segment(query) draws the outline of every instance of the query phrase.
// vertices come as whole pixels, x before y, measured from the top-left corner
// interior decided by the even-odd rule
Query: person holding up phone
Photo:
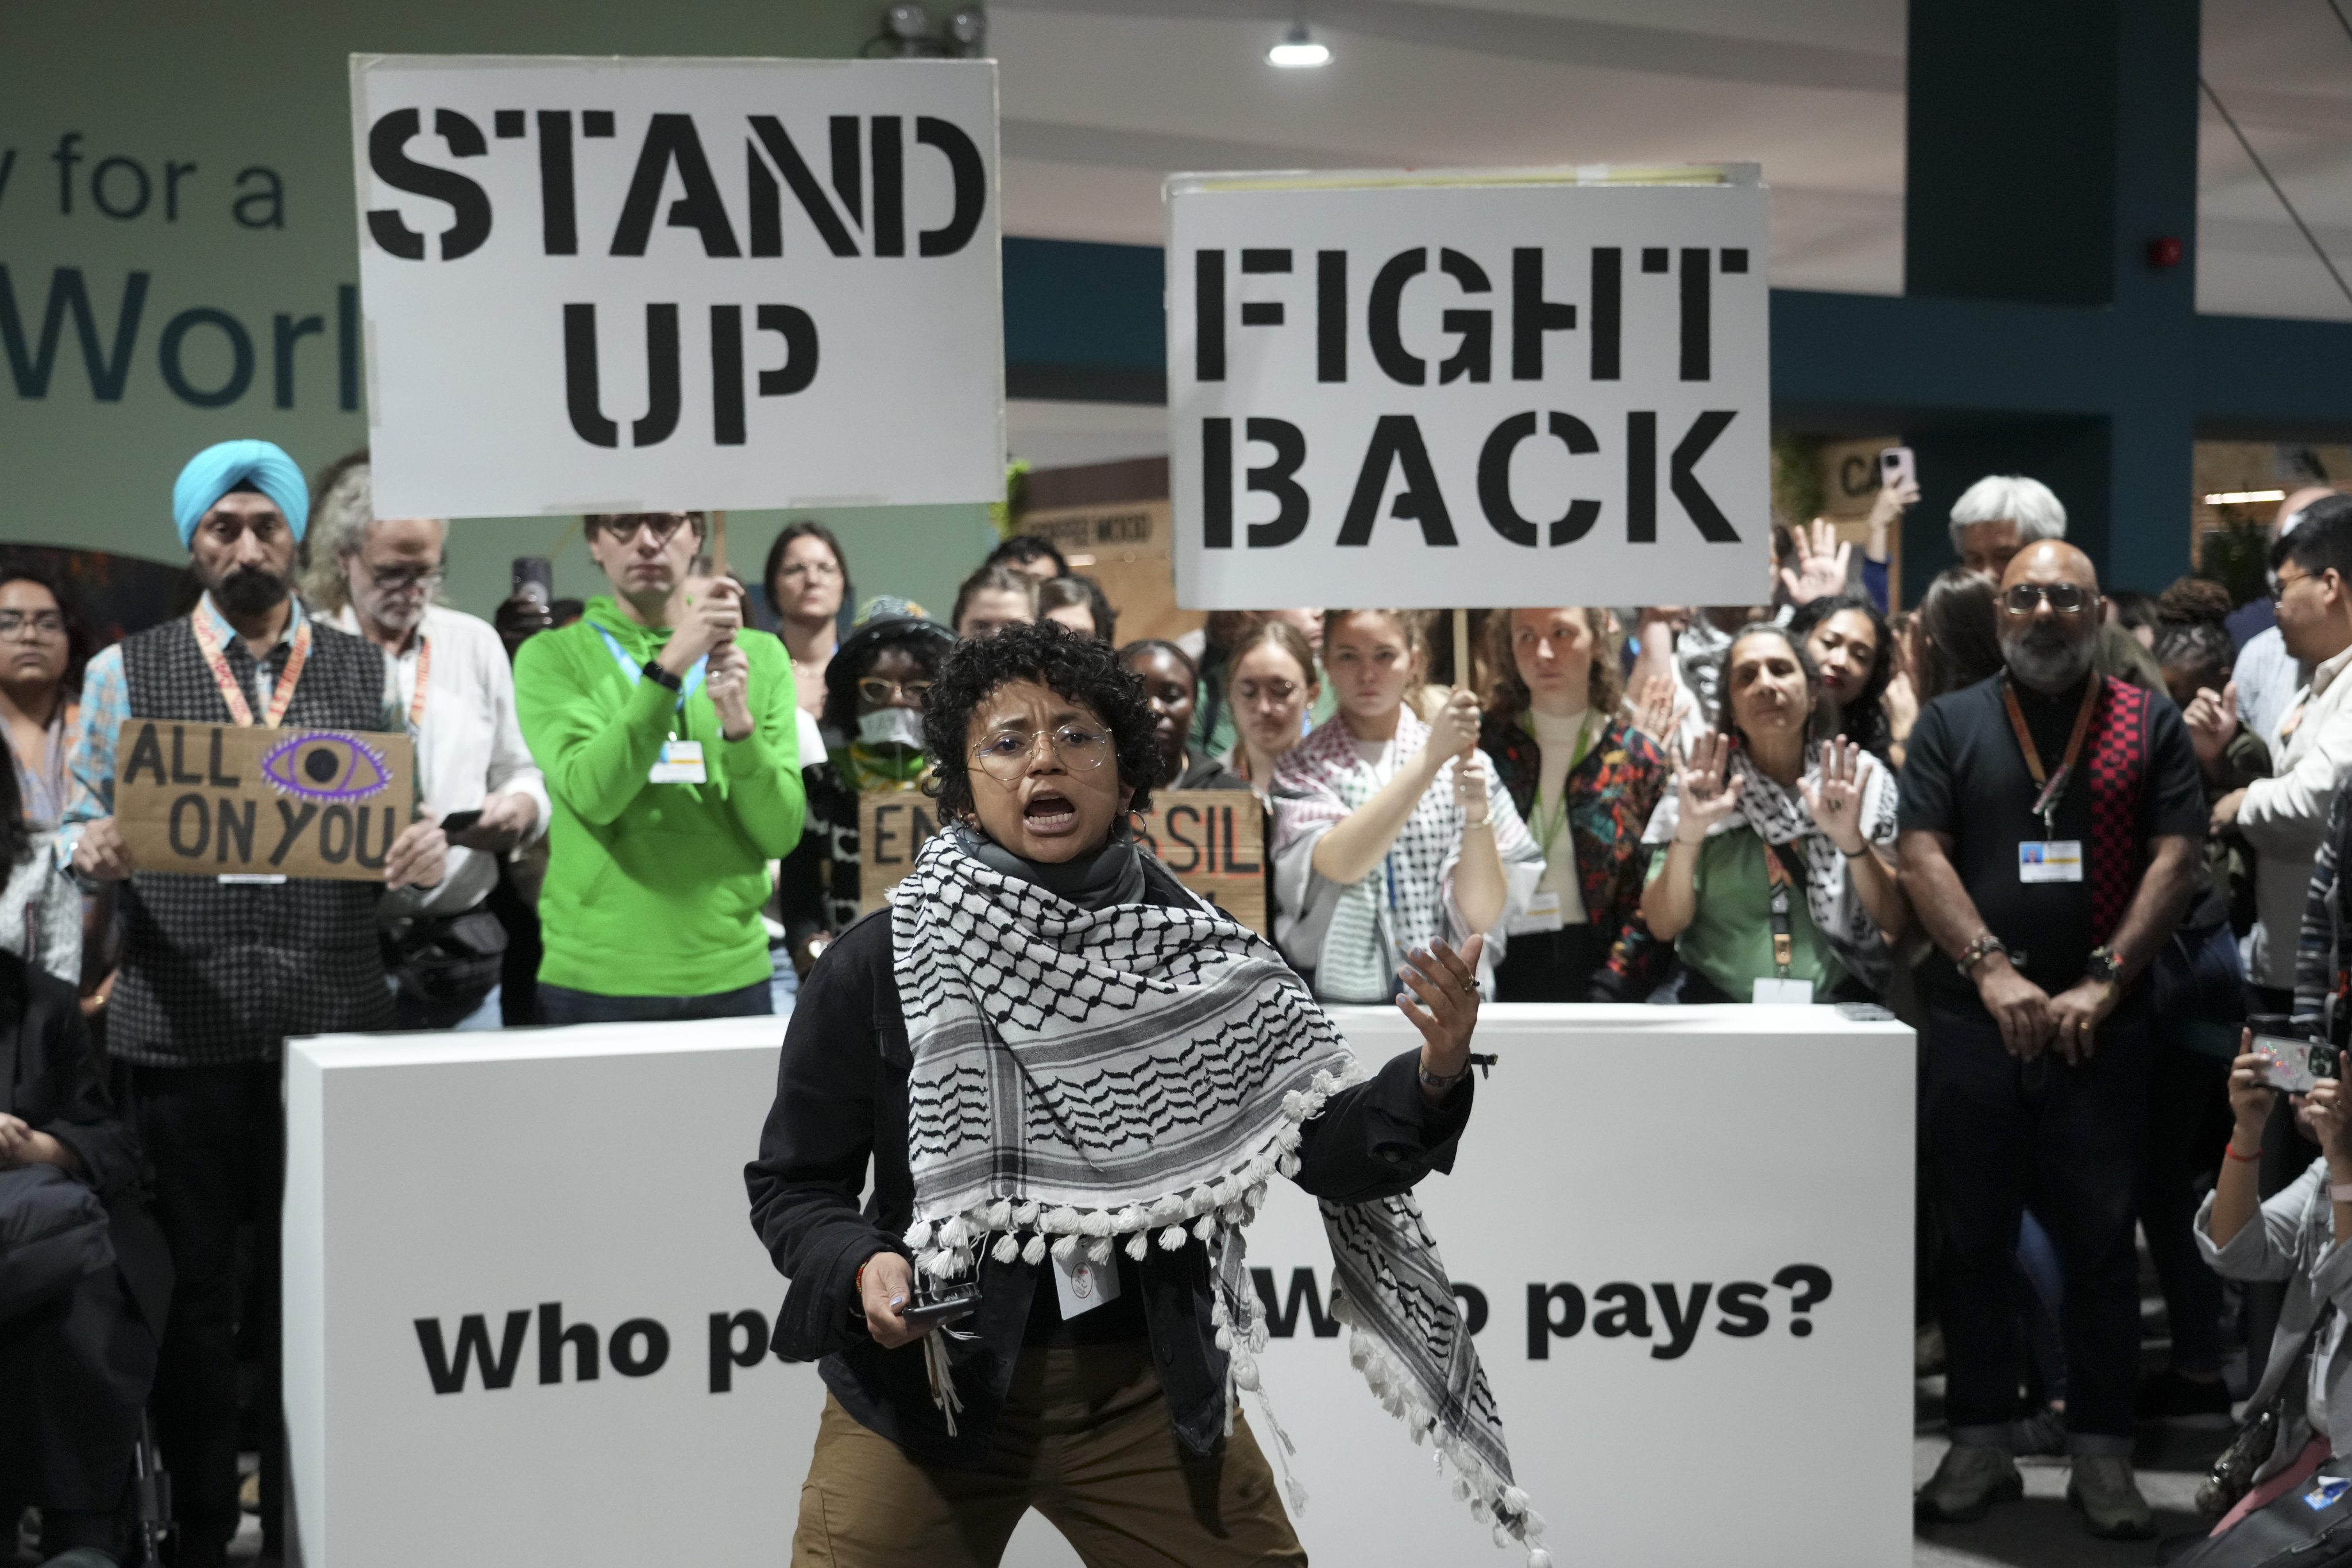
[[[745,628],[740,584],[692,571],[706,529],[698,511],[589,516],[584,526],[590,553],[611,581],[614,594],[590,600],[583,621],[533,636],[516,657],[515,676],[522,732],[544,772],[553,807],[549,868],[540,906],[544,948],[539,987],[541,1022],[664,1021],[772,1013],[772,965],[761,909],[769,894],[768,863],[792,853],[806,814],[790,658],[774,636]]]
[[[2313,1079],[2307,1092],[2289,1096],[2295,1123],[2322,1151],[2293,1184],[2264,1201],[2257,1189],[2263,1136],[2281,1090],[2273,1087],[2273,1062],[2247,1031],[2229,1078],[2228,1097],[2234,1122],[2216,1184],[2198,1215],[2195,1232],[2201,1253],[2218,1274],[2243,1281],[2284,1282],[2285,1297],[2265,1368],[2246,1408],[2250,1419],[2273,1412],[2277,1430],[2267,1458],[2246,1477],[2243,1496],[2210,1500],[2231,1505],[2211,1532],[2217,1541],[2254,1511],[2270,1510],[2294,1532],[2277,1536],[2282,1544],[2327,1521],[2303,1500],[2304,1484],[2331,1459],[2352,1456],[2352,1371],[2345,1328],[2352,1305],[2352,1256],[2341,1245],[2352,1236],[2352,1095],[2347,1094],[2344,1054],[2331,1051],[2334,1076]],[[2215,1543],[2175,1560],[2191,1565],[2224,1550]],[[2308,1364],[2298,1387],[2295,1370]]]

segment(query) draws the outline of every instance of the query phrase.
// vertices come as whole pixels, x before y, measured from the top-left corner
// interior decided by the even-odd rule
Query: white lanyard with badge
[[[2063,759],[2055,772],[2047,774],[2013,688],[2005,678],[2001,689],[2006,710],[2030,773],[2039,791],[2032,809],[2043,822],[2046,837],[2019,843],[2019,877],[2021,883],[2081,883],[2084,879],[2083,841],[2057,839],[2054,823],[2056,809],[2074,773],[2103,683],[2095,675],[2088,684]]]
[[[707,655],[695,662],[682,681],[675,707],[671,731],[647,776],[650,784],[677,783],[701,784],[709,778],[700,742],[679,738],[676,715],[682,714],[686,701],[700,685],[707,671]],[[643,679],[643,672],[610,632],[600,626],[596,628],[633,688]]]

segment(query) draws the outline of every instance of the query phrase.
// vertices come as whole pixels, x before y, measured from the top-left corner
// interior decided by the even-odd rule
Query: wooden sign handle
[[[1457,689],[1470,689],[1472,668],[1470,655],[1467,609],[1458,607],[1452,610],[1453,649]]]
[[[725,510],[716,510],[710,513],[710,536],[709,542],[709,552],[714,574],[724,575],[728,573],[727,529],[727,514]]]

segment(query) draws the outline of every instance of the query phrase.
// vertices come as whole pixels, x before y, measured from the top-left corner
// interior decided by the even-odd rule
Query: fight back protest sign
[[[1767,196],[1752,164],[1702,168],[1308,175],[1183,175],[1168,181],[1168,359],[1178,603],[1191,609],[1348,605],[1403,606],[1746,603],[1760,598],[1769,555]]]
[[[1262,935],[1271,935],[1265,896],[1262,806],[1247,791],[1183,791],[1155,794],[1150,810],[1129,816],[1138,842],[1161,861],[1181,883]],[[863,793],[859,807],[861,914],[886,907],[888,890],[910,872],[922,844],[940,830],[938,802],[917,791]]]
[[[995,84],[993,62],[635,59],[353,56],[351,68],[371,442],[377,514],[470,516],[1001,500],[1004,452]]]
[[[136,719],[125,721],[121,733],[114,814],[137,870],[215,876],[295,877],[382,881],[391,844],[413,818],[415,796],[412,742],[405,734],[257,727]]]

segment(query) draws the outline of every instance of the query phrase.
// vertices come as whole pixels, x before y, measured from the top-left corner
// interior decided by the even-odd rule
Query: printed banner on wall
[[[630,59],[352,56],[352,89],[375,505],[380,515],[473,516],[677,509],[982,501],[1001,499],[1004,454],[995,85],[993,62]]]
[[[292,877],[382,881],[391,844],[415,816],[413,745],[408,735],[135,720],[123,725],[117,752],[123,761],[116,789],[116,816],[135,868],[142,871],[268,879]]]
[[[1763,596],[1769,554],[1767,195],[1753,164],[1713,167],[1319,175],[1184,175],[1169,181],[1168,360],[1178,602],[1189,609],[1755,602]]]

